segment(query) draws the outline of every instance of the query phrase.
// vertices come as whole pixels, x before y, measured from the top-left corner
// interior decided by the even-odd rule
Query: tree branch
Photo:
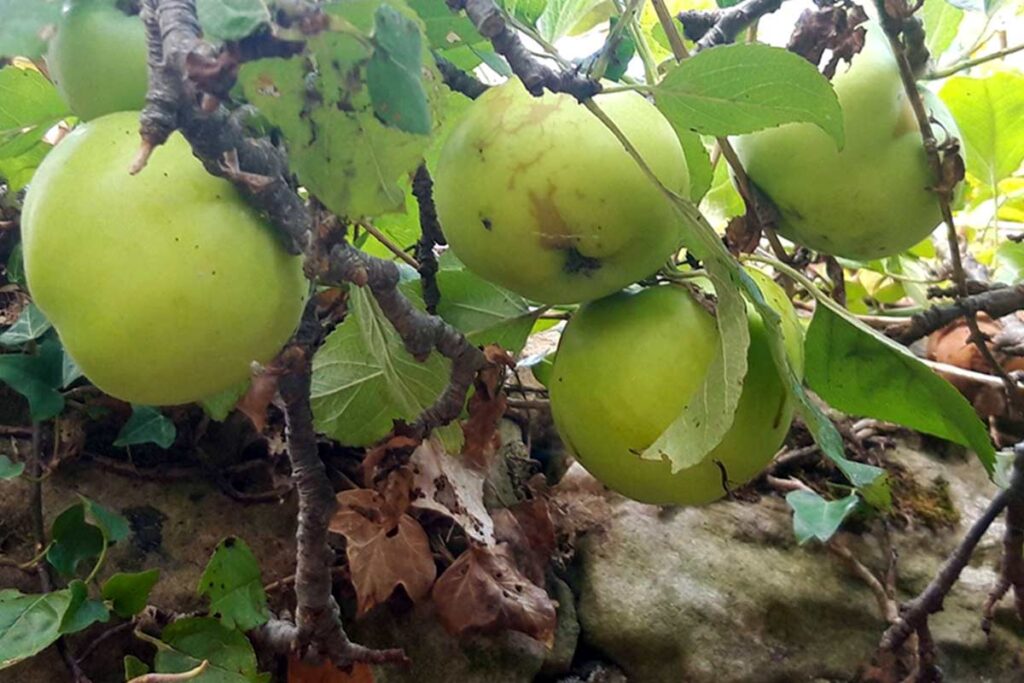
[[[459,68],[451,62],[435,52],[433,56],[437,67],[440,72],[445,83],[450,89],[474,100],[484,93],[489,87],[475,77]]]
[[[424,300],[428,313],[435,313],[441,295],[436,280],[438,265],[434,250],[434,246],[447,244],[438,219],[433,198],[433,181],[425,164],[421,164],[417,169],[412,182],[412,191],[418,203],[421,232],[421,237],[417,244],[416,251]]]
[[[682,23],[686,38],[696,42],[697,51],[724,44],[732,43],[739,34],[762,16],[777,11],[784,0],[746,0],[727,9],[705,10],[689,10],[678,13],[677,18]]]
[[[555,70],[546,65],[533,55],[510,25],[503,11],[491,0],[445,0],[452,12],[465,11],[467,16],[483,37],[490,41],[496,52],[504,57],[513,71],[532,95],[539,96],[546,89],[552,92],[570,94],[579,101],[590,98],[601,90],[601,84],[570,70]]]
[[[990,54],[956,63],[946,68],[931,70],[922,77],[927,80],[935,80],[949,77],[960,72],[985,63],[1005,57],[1024,50],[1024,42],[998,51]]]
[[[888,336],[903,344],[909,344],[943,327],[960,318],[984,312],[995,320],[1024,308],[1024,284],[1010,287],[1001,287],[961,298],[951,303],[932,307],[907,319],[906,321],[887,327],[885,331]]]

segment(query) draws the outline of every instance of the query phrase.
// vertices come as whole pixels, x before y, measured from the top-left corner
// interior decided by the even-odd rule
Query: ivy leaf
[[[247,631],[264,623],[269,619],[267,600],[261,581],[259,564],[247,545],[241,538],[229,537],[218,545],[199,581],[198,594],[207,596],[210,601],[209,612],[227,628]]]
[[[138,658],[132,655],[125,655],[123,662],[125,680],[130,681],[140,676],[150,673],[150,669],[147,664]]]
[[[422,364],[411,356],[369,292],[364,288],[355,287],[350,290],[348,316],[328,337],[314,356],[311,395],[314,423],[319,431],[348,445],[365,446],[377,442],[391,431],[395,420],[413,420],[438,397],[447,385],[451,362],[434,352]]]
[[[22,311],[15,323],[0,335],[0,345],[7,346],[19,346],[25,343],[39,338],[52,327],[51,323],[37,306],[33,303],[29,303]]]
[[[63,354],[60,344],[55,338],[43,340],[35,354],[14,354],[0,355],[0,379],[28,400],[32,421],[41,422],[58,415],[64,407],[64,398],[57,390],[61,385]]]
[[[7,668],[38,653],[57,640],[60,635],[61,622],[71,600],[70,592],[66,589],[43,594],[24,594],[12,589],[0,590],[0,669]]]
[[[64,510],[54,521],[51,532],[52,542],[46,554],[47,561],[64,576],[74,575],[80,562],[97,557],[102,552],[105,542],[103,532],[97,527],[87,522],[85,518],[85,504],[79,503]]]
[[[436,277],[441,296],[437,311],[442,318],[464,333],[474,345],[498,344],[512,353],[518,353],[524,347],[533,325],[535,317],[526,300],[516,294],[484,280],[466,269],[449,251],[442,255],[440,269]]]
[[[10,460],[8,456],[4,455],[0,455],[0,480],[8,480],[13,479],[21,475],[25,468],[24,463],[16,463]]]
[[[422,36],[416,23],[400,14],[393,8],[387,5],[381,5],[374,14],[374,50],[366,69],[367,85],[375,113],[386,124],[408,133],[427,135],[431,132],[431,120],[426,97],[422,82]]]
[[[839,149],[844,143],[843,120],[839,101],[829,81],[809,62],[788,50],[755,43],[719,46],[703,51],[671,68],[661,82],[652,88],[657,106],[673,125],[708,135],[721,136],[748,133],[790,122],[808,122],[817,126],[834,139]]]
[[[802,545],[812,538],[816,538],[822,542],[827,542],[838,530],[844,519],[857,507],[859,500],[858,495],[852,494],[836,501],[827,501],[815,492],[799,490],[790,492],[786,497],[787,502],[794,512],[793,522],[794,530],[798,543]]]
[[[149,594],[159,578],[159,570],[153,569],[136,573],[116,573],[104,582],[101,591],[102,599],[111,601],[113,609],[118,616],[129,618],[142,611],[148,602]]]
[[[32,59],[39,57],[45,49],[47,36],[53,31],[61,12],[62,0],[0,0],[0,16],[3,20],[0,24],[0,57],[20,56]]]
[[[594,9],[601,4],[602,0],[548,0],[537,20],[537,27],[542,37],[549,42],[554,42],[568,34]]]
[[[65,389],[85,375],[83,373],[66,349],[63,349],[63,353],[61,377],[61,388]]]
[[[825,306],[818,306],[806,335],[806,379],[809,386],[830,405],[846,413],[889,421],[961,444],[974,450],[989,473],[993,471],[995,456],[986,426],[980,421],[970,403],[948,382],[934,373],[905,348],[864,325],[851,323]]]
[[[114,442],[114,446],[120,447],[148,443],[153,443],[164,449],[169,448],[173,443],[176,436],[176,428],[173,422],[154,407],[132,405],[133,411],[129,419],[123,426]]]
[[[69,605],[61,621],[60,628],[61,634],[72,634],[83,630],[96,622],[105,623],[109,620],[109,611],[102,602],[88,597],[88,588],[84,582],[76,579],[70,582],[68,588],[71,598]]]
[[[940,96],[948,106],[960,129],[965,147],[967,171],[990,187],[1013,174],[1024,160],[1024,128],[1019,124],[1024,118],[1024,75],[1008,71],[1002,71],[983,78],[959,76],[948,79],[940,92]]]
[[[155,671],[161,673],[181,673],[195,669],[204,659],[210,663],[206,672],[193,680],[203,683],[267,683],[271,675],[258,673],[256,656],[250,642],[242,632],[224,627],[214,618],[186,618],[171,623],[162,632],[155,659]]]
[[[130,529],[127,519],[121,515],[84,496],[78,495],[85,508],[86,518],[102,531],[108,543],[116,543],[128,537]]]
[[[197,0],[196,7],[199,20],[206,38],[218,41],[229,41],[240,40],[248,36],[270,22],[270,12],[264,0]]]

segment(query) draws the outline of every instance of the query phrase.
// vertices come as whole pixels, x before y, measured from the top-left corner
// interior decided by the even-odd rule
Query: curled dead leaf
[[[482,473],[468,466],[462,458],[449,455],[438,440],[432,438],[423,442],[415,451],[408,462],[413,474],[413,491],[412,506],[418,509],[431,510],[451,518],[461,526],[467,536],[484,545],[494,544],[494,531],[493,520],[484,505],[483,492],[485,477]]]
[[[434,586],[433,596],[441,623],[453,635],[472,633],[491,634],[511,630],[522,632],[551,646],[553,640],[557,617],[555,603],[544,590],[533,583],[517,569],[506,544],[492,547],[471,546],[445,571]]]
[[[485,466],[486,460],[500,445],[498,437],[498,426],[507,406],[507,400],[502,388],[507,369],[515,367],[514,359],[498,345],[488,345],[483,350],[488,363],[477,375],[474,381],[475,392],[468,402],[469,417],[462,425],[465,441],[462,453],[471,463],[481,467]]]
[[[517,565],[532,582],[538,585],[544,585],[546,569],[556,548],[555,529],[549,509],[547,501],[541,497],[521,502],[509,508],[498,510],[493,513],[495,537],[498,542],[506,545]]]
[[[373,673],[369,665],[361,663],[356,664],[347,672],[336,667],[333,663],[326,661],[317,666],[307,664],[294,655],[288,658],[288,683],[374,683]]]

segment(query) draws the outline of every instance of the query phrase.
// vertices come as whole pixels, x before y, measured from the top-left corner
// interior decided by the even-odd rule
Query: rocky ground
[[[381,605],[348,629],[355,638],[374,645],[404,647],[414,663],[409,670],[381,669],[375,672],[376,683],[514,683],[536,681],[657,683],[851,681],[863,674],[885,625],[876,595],[835,555],[814,542],[799,547],[794,540],[789,509],[774,493],[693,509],[667,510],[633,503],[606,491],[579,467],[573,465],[551,493],[572,531],[575,554],[564,571],[549,575],[549,589],[559,602],[558,630],[550,647],[517,633],[457,640],[441,629],[430,602],[400,611]],[[294,499],[274,504],[242,505],[200,479],[154,482],[123,476],[80,461],[63,466],[43,484],[48,521],[80,493],[119,510],[132,522],[132,538],[114,548],[108,572],[158,567],[162,574],[150,602],[178,613],[199,608],[195,583],[219,539],[231,534],[245,538],[258,558],[267,584],[292,573]],[[884,458],[902,466],[901,480],[916,497],[909,508],[892,519],[893,545],[899,552],[899,589],[905,598],[918,592],[995,491],[977,462],[960,451],[902,436]],[[1024,681],[1021,657],[1024,629],[1007,606],[999,611],[989,639],[979,628],[980,606],[994,581],[1002,526],[996,523],[931,626],[947,681]],[[27,482],[0,483],[0,550],[20,558],[31,535],[26,511]],[[94,683],[120,682],[120,657],[129,652],[146,658],[150,651],[126,630],[104,642],[84,664]],[[0,674],[5,683],[51,683],[69,678],[55,649]],[[842,532],[840,541],[869,568],[885,567],[877,537],[866,526]],[[0,566],[0,585],[37,591],[36,577]],[[97,627],[74,639],[79,647],[107,627]],[[275,591],[270,601],[286,608],[287,600]]]

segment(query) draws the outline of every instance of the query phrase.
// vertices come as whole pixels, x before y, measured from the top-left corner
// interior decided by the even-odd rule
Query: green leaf
[[[0,101],[4,102],[4,106],[0,109],[0,141],[6,141],[10,136],[38,128],[43,132],[69,114],[67,106],[60,97],[52,83],[37,70],[8,66],[0,70]]]
[[[416,23],[400,14],[393,8],[387,5],[381,5],[374,14],[374,50],[366,69],[367,85],[375,114],[386,124],[408,133],[427,135],[431,132],[431,119],[426,96],[422,81],[422,36]]]
[[[4,179],[12,191],[19,191],[28,185],[36,170],[48,152],[52,149],[51,145],[45,142],[39,141],[22,154],[10,157],[0,157],[0,179]]]
[[[531,26],[535,25],[539,18],[545,10],[548,0],[498,0],[497,4],[501,5],[507,12],[527,24]]]
[[[24,287],[26,283],[24,271],[23,250],[22,243],[19,241],[11,250],[5,268],[5,274],[8,281],[12,283],[20,285]]]
[[[451,268],[442,265],[436,277],[441,296],[437,311],[442,318],[464,333],[474,345],[499,344],[505,349],[517,354],[524,346],[532,328],[535,316],[531,311],[527,301],[520,296],[491,283],[468,271],[454,257],[448,258],[449,251],[442,256],[442,261],[454,262]]]
[[[62,349],[63,353],[61,377],[61,388],[65,389],[85,375],[83,373],[66,349]]]
[[[128,618],[142,611],[146,606],[151,591],[159,578],[159,570],[153,569],[136,573],[116,573],[103,584],[101,591],[103,599],[111,601],[113,610],[121,617]]]
[[[808,122],[816,125],[832,137],[840,149],[844,141],[842,110],[829,81],[808,61],[787,50],[756,43],[719,46],[703,51],[673,67],[653,89],[657,106],[676,127],[716,136],[746,133],[791,122]]]
[[[104,534],[98,527],[85,521],[85,504],[79,503],[64,510],[54,521],[51,532],[52,542],[46,554],[47,561],[64,576],[71,576],[75,574],[81,561],[98,557],[104,548]]]
[[[369,35],[379,3],[375,0],[353,0],[324,7],[333,24],[345,27],[345,31],[324,31],[309,39],[306,54],[288,59],[262,59],[243,64],[238,78],[246,97],[281,132],[288,145],[291,165],[300,182],[337,214],[348,217],[373,216],[402,209],[406,198],[398,181],[416,168],[431,141],[429,136],[409,133],[384,124],[377,118],[365,80],[365,66],[372,58]],[[424,79],[433,119],[440,114],[434,104],[445,89],[426,46],[422,46],[422,65],[432,76]],[[415,13],[395,1],[387,2],[402,14],[415,18]]]
[[[930,53],[937,59],[949,48],[955,38],[964,15],[964,11],[945,0],[925,0],[919,15],[924,22],[925,30],[925,43]]]
[[[248,379],[241,383],[217,394],[203,399],[200,404],[209,417],[218,422],[223,422],[234,409],[238,402],[248,391],[252,381]]]
[[[994,451],[985,426],[979,419],[970,403],[953,386],[933,372],[904,347],[862,324],[855,324],[841,317],[825,306],[818,306],[806,336],[806,379],[808,384],[822,399],[843,412],[893,422],[973,448],[990,474],[994,465]]]
[[[995,269],[993,273],[993,280],[1010,285],[1016,284],[1024,280],[1024,244],[1006,241],[998,247],[994,255],[994,261]]]
[[[52,327],[51,323],[35,304],[29,303],[22,311],[13,325],[0,335],[0,345],[7,346],[19,346],[29,341],[36,340]]]
[[[707,218],[716,224],[725,224],[730,218],[743,215],[745,211],[745,206],[731,179],[727,163],[721,161],[714,167],[711,187],[701,200],[701,207]]]
[[[45,49],[47,36],[52,33],[61,12],[62,0],[0,0],[0,16],[3,20],[0,24],[0,57],[21,56],[34,59],[40,56]]]
[[[125,539],[130,533],[129,523],[125,517],[80,494],[79,497],[85,507],[86,516],[88,520],[102,531],[108,543],[115,543]]]
[[[219,544],[199,580],[198,593],[207,596],[210,601],[209,612],[227,628],[247,631],[264,623],[269,619],[267,600],[262,584],[258,562],[245,542],[241,538],[229,537]]]
[[[270,21],[270,12],[264,0],[197,0],[196,5],[199,20],[206,38],[221,41],[239,40],[248,36]]]
[[[270,679],[269,674],[258,674],[257,661],[251,644],[244,634],[237,630],[225,628],[217,620],[209,618],[187,618],[173,622],[164,629],[161,635],[162,644],[158,645],[155,661],[155,671],[162,673],[180,673],[195,669],[204,659],[210,663],[206,672],[191,680],[197,683],[262,683]]]
[[[71,597],[68,607],[61,621],[60,630],[61,634],[72,634],[81,631],[97,622],[106,623],[109,619],[109,612],[106,606],[101,602],[88,597],[88,588],[84,582],[76,579],[70,582],[68,587]]]
[[[347,445],[364,446],[375,443],[390,432],[396,419],[412,421],[438,397],[447,385],[451,362],[433,352],[424,363],[419,362],[411,356],[369,292],[364,288],[354,287],[350,290],[348,316],[327,338],[314,357],[311,396],[315,427],[321,432]]]
[[[477,31],[470,20],[462,13],[451,12],[444,0],[409,0],[408,5],[418,14],[424,25],[425,33],[431,47],[440,50],[448,50],[462,46],[480,43],[484,40]]]
[[[0,480],[8,480],[13,479],[21,475],[25,468],[24,463],[16,463],[10,460],[8,456],[4,455],[0,455]]]
[[[60,625],[71,599],[70,593],[67,589],[39,595],[27,595],[12,589],[0,590],[0,669],[7,668],[41,651],[57,640],[60,635]]]
[[[689,175],[690,193],[691,202],[699,203],[711,189],[714,177],[714,170],[711,164],[709,153],[701,138],[697,133],[677,127],[673,124],[682,147],[686,162]]]
[[[32,420],[39,422],[49,419],[60,413],[64,406],[64,398],[57,390],[61,385],[61,373],[63,354],[60,344],[56,339],[46,339],[39,347],[36,354],[16,354],[0,355],[0,379],[28,400]]]
[[[1024,75],[1005,70],[983,78],[960,76],[950,78],[939,93],[951,111],[960,129],[965,147],[967,171],[989,186],[993,186],[1016,171],[1024,160],[1024,126],[1019,125],[1024,118]]]
[[[543,10],[537,19],[537,27],[541,36],[549,42],[554,42],[568,34],[594,9],[604,0],[548,0]]]
[[[124,670],[125,680],[129,681],[140,676],[150,673],[150,667],[143,661],[132,655],[126,655],[124,658]]]
[[[801,546],[813,537],[822,542],[828,541],[838,530],[844,519],[857,507],[859,500],[856,493],[835,501],[827,501],[815,492],[799,490],[790,492],[786,497],[787,502],[794,512],[793,522],[794,530],[798,542]]]
[[[123,426],[114,442],[114,446],[120,447],[148,443],[153,443],[164,449],[169,448],[173,443],[176,436],[176,428],[173,422],[162,414],[158,409],[148,406],[133,405],[133,412],[130,418]]]

